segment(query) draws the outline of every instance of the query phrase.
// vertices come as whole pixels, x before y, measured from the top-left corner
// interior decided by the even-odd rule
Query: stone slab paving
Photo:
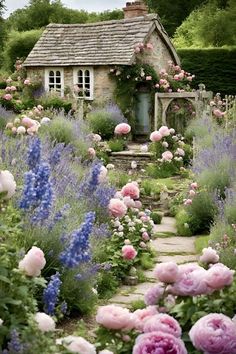
[[[173,236],[165,238],[158,238],[152,241],[152,247],[156,250],[158,255],[156,259],[156,263],[164,262],[173,261],[179,264],[190,262],[191,263],[197,261],[198,257],[195,252],[195,237],[186,237]],[[153,287],[156,280],[154,276],[154,270],[148,270],[143,273],[147,279],[144,283],[141,283],[135,286],[122,286],[117,294],[109,300],[109,303],[117,304],[117,305],[125,307],[130,307],[133,302],[141,300],[142,302],[144,299],[144,295],[149,288]],[[154,232],[170,232],[174,234],[177,232],[175,219],[171,217],[163,217],[161,225],[154,225]]]
[[[170,233],[177,234],[176,223],[176,222],[175,218],[171,217],[163,217],[160,225],[154,225],[154,226],[153,230],[156,235],[157,233],[157,238],[158,236],[158,232],[161,233],[166,233],[166,232]]]
[[[177,237],[160,238],[152,241],[152,247],[159,253],[176,253],[183,254],[181,253],[195,254],[195,242],[196,238],[194,237],[183,237],[175,236]]]

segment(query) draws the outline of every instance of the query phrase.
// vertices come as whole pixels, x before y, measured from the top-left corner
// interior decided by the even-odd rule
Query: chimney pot
[[[124,14],[125,19],[130,18],[138,17],[140,16],[144,16],[148,14],[148,10],[147,6],[142,2],[144,1],[135,1],[133,2],[127,2],[125,8],[123,8]]]

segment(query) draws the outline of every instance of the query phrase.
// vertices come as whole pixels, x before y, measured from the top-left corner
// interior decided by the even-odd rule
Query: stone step
[[[181,255],[185,253],[193,255],[194,253],[195,255],[195,243],[196,237],[184,237],[174,236],[176,237],[161,238],[153,240],[151,244],[154,249],[159,253],[165,253],[171,254],[171,253],[175,254],[179,253]]]
[[[155,233],[158,238],[158,233],[168,233],[177,234],[176,221],[176,219],[172,217],[168,217],[167,216],[163,217],[160,225],[154,225],[153,229],[154,235]]]

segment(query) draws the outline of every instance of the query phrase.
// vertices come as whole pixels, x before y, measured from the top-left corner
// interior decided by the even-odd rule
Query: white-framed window
[[[79,98],[80,97],[84,98],[88,100],[93,100],[94,92],[94,71],[92,67],[75,67],[73,71],[73,75],[74,91],[75,95]]]
[[[46,91],[51,92],[56,92],[60,93],[61,96],[64,96],[64,72],[63,68],[47,68],[45,71],[45,87]]]

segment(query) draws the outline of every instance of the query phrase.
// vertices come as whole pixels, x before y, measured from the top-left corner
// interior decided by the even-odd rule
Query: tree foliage
[[[188,16],[191,12],[205,2],[205,0],[177,0],[173,1],[161,0],[145,0],[151,12],[155,12],[159,15],[164,26],[166,30],[171,37],[174,35],[175,31]]]
[[[190,15],[177,30],[174,39],[174,43],[178,48],[197,47],[221,47],[225,45],[236,45],[236,4],[235,0],[223,1],[212,0],[197,10],[193,11]]]

